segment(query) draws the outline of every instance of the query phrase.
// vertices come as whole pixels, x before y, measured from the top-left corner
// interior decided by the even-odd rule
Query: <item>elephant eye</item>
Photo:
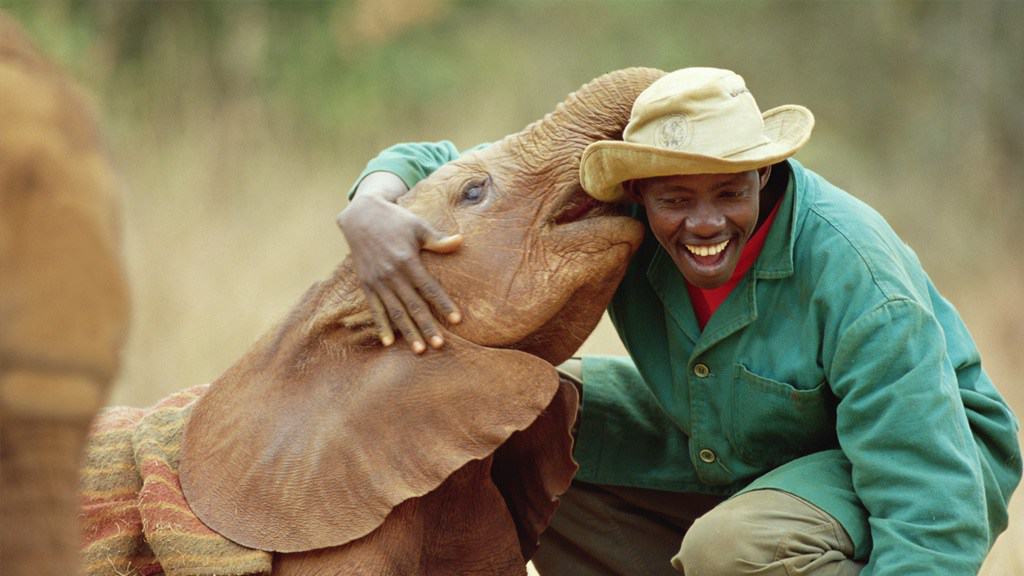
[[[477,204],[484,199],[486,191],[487,180],[484,181],[477,181],[471,182],[463,189],[460,201],[463,204]]]

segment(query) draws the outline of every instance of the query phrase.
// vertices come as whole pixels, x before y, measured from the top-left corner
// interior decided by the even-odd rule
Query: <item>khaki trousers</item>
[[[612,575],[721,576],[743,575],[778,576],[846,576],[858,574],[863,565],[852,560],[853,545],[842,526],[824,511],[786,492],[767,489],[744,493],[727,500],[712,496],[590,484],[576,481],[564,496],[548,530],[544,532],[533,565],[542,576],[608,576]]]

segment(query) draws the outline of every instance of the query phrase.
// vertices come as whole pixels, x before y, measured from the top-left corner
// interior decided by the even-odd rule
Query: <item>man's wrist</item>
[[[393,173],[385,171],[376,171],[368,174],[360,181],[355,190],[352,199],[370,196],[378,198],[394,203],[410,189],[400,177]]]

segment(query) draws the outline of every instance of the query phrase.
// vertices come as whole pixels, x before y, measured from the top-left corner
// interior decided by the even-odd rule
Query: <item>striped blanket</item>
[[[149,576],[163,573],[169,576],[236,576],[250,574],[270,574],[272,557],[270,553],[241,547],[207,528],[194,515],[183,497],[177,473],[182,432],[195,401],[208,389],[204,384],[172,395],[149,409],[118,407],[104,410],[93,424],[84,459],[81,484],[81,522],[85,573],[91,576]]]

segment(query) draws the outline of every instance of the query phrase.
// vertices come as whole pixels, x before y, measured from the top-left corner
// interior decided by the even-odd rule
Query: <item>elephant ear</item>
[[[527,559],[531,558],[538,548],[540,535],[547,527],[557,508],[557,498],[568,490],[578,467],[572,456],[573,438],[570,431],[577,416],[579,401],[577,387],[562,378],[557,395],[540,416],[525,430],[514,433],[494,454],[491,479],[502,496],[515,524],[522,556]]]
[[[527,429],[552,402],[560,388],[557,373],[550,364],[523,352],[485,348],[448,333],[446,348],[417,357],[404,347],[352,346],[341,344],[343,330],[325,334],[301,346],[289,346],[287,337],[270,338],[217,380],[196,406],[185,431],[179,474],[184,494],[197,516],[214,530],[244,546],[275,552],[297,552],[344,545],[375,531],[397,505],[433,491],[469,461],[485,459],[516,432]],[[570,461],[557,484],[567,486],[575,467]]]

